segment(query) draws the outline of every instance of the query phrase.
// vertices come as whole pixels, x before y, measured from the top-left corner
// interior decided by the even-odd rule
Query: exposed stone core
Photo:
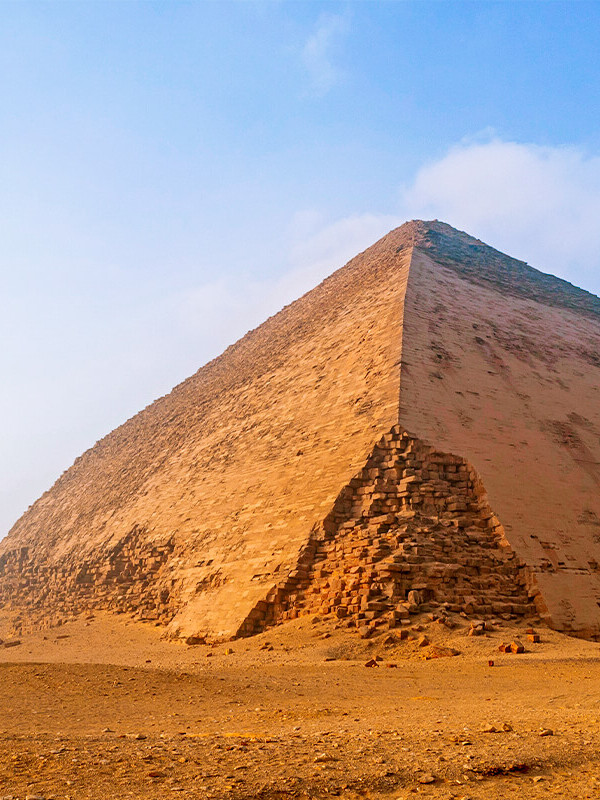
[[[228,638],[248,633],[304,610],[332,610],[353,624],[381,623],[422,590],[432,602],[474,613],[528,613],[533,599],[549,624],[585,636],[600,637],[600,299],[529,267],[440,222],[416,222],[397,228],[313,290],[257,328],[195,374],[89,449],[21,518],[0,545],[0,602],[21,614],[21,625],[46,625],[100,607],[167,624],[170,635]]]
[[[177,587],[172,578],[170,567],[174,546],[172,540],[160,545],[149,544],[146,531],[134,528],[115,545],[97,554],[93,561],[85,561],[75,566],[69,563],[40,564],[30,555],[28,547],[7,551],[0,558],[0,601],[5,608],[19,612],[14,622],[20,631],[60,625],[75,614],[89,613],[95,610],[106,610],[131,614],[142,620],[169,623],[176,611]]]
[[[250,635],[275,622],[296,618],[300,613],[334,614],[350,627],[387,625],[391,627],[424,604],[481,618],[500,614],[523,615],[537,613],[533,600],[538,592],[525,565],[518,561],[504,535],[503,528],[489,506],[482,483],[472,466],[460,457],[436,451],[396,426],[376,444],[363,469],[343,488],[327,518],[314,531],[301,556],[296,569],[253,610],[240,629],[240,634]]]

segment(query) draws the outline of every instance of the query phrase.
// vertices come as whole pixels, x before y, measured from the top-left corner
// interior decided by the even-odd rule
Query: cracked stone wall
[[[90,560],[72,564],[40,564],[31,556],[27,547],[8,551],[0,557],[0,602],[5,610],[17,612],[13,624],[17,632],[60,625],[75,615],[87,614],[100,610],[129,614],[138,620],[167,623],[171,620],[177,606],[178,586],[171,573],[169,566],[174,544],[171,540],[160,546],[148,543],[145,531],[135,528],[114,546]]]

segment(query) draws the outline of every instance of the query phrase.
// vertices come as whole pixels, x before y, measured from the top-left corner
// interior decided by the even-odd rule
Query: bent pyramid
[[[541,614],[554,628],[600,638],[600,300],[568,283],[539,272],[442,223],[414,221],[397,228],[300,299],[231,346],[219,357],[86,451],[23,516],[0,544],[0,601],[24,627],[52,624],[94,609],[107,609],[166,624],[171,634],[227,638],[248,634],[303,613],[333,613],[349,626],[391,624],[423,603],[480,616]]]

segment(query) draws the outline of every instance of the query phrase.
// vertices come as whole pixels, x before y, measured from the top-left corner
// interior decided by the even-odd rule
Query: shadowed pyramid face
[[[542,274],[441,223],[412,222],[392,232],[317,287],[228,349],[225,353],[87,451],[19,521],[0,547],[0,598],[21,612],[22,625],[47,624],[94,607],[112,609],[168,624],[171,634],[228,637],[252,633],[267,624],[308,612],[334,613],[352,626],[388,624],[417,602],[437,603],[472,614],[531,613],[533,601],[551,624],[589,636],[600,635],[600,402],[600,300],[561,281]]]

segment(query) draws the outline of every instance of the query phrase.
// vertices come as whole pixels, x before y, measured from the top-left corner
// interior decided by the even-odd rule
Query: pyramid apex
[[[508,255],[477,238],[442,221],[413,219],[404,223],[382,238],[378,244],[400,250],[411,248],[428,256],[439,267],[444,267],[459,273],[462,278],[474,284],[490,286],[507,296],[531,299],[546,305],[564,308],[595,319],[600,318],[600,298],[556,276],[539,271],[522,260]]]

